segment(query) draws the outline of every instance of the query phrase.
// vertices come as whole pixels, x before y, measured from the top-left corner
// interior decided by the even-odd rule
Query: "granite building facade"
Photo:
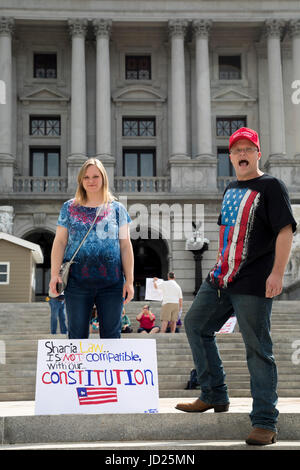
[[[143,298],[145,277],[165,277],[169,269],[174,270],[186,298],[192,298],[195,285],[195,258],[185,243],[189,235],[184,231],[178,236],[178,226],[201,226],[195,218],[196,205],[203,207],[205,223],[201,225],[202,235],[210,241],[202,259],[203,277],[214,262],[217,250],[217,220],[224,187],[233,175],[228,158],[228,138],[233,131],[244,125],[256,129],[260,135],[262,151],[261,168],[286,182],[293,204],[300,203],[300,63],[300,11],[296,1],[275,2],[183,1],[79,1],[55,0],[50,3],[28,0],[25,11],[19,0],[1,1],[0,11],[0,204],[13,209],[12,235],[40,244],[44,255],[44,265],[38,268],[38,293],[42,296],[46,293],[49,276],[51,246],[61,203],[74,196],[78,170],[86,158],[96,155],[107,167],[112,191],[126,205],[133,219],[133,241],[136,265],[136,298]]]

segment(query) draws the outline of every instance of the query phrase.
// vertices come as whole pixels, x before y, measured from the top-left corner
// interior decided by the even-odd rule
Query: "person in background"
[[[56,334],[57,332],[57,324],[59,320],[60,330],[61,334],[66,334],[67,332],[66,320],[65,309],[65,298],[63,294],[62,294],[57,297],[53,298],[46,297],[46,301],[49,301],[51,313],[50,324],[50,328],[51,334]]]
[[[94,305],[91,316],[90,325],[90,333],[94,333],[99,332],[99,323],[97,309],[95,305]]]
[[[146,333],[152,334],[159,333],[160,329],[158,326],[155,326],[155,317],[154,313],[151,312],[150,307],[149,305],[145,305],[142,310],[137,316],[136,319],[140,324],[140,326],[137,331],[139,333],[148,334]]]
[[[153,278],[154,288],[162,291],[162,298],[161,321],[161,332],[165,333],[169,323],[171,333],[174,333],[176,329],[176,323],[178,319],[179,312],[182,308],[183,297],[181,288],[175,280],[175,276],[174,272],[169,272],[167,281],[162,280],[158,280],[158,278]]]
[[[180,329],[182,325],[181,317],[182,313],[182,308],[179,312],[178,319],[176,323],[175,333],[179,333],[180,331]],[[166,333],[170,333],[171,331],[171,322],[169,322],[166,330]]]
[[[69,261],[95,219],[95,224],[78,252],[70,269],[68,283],[65,289],[65,296],[68,321],[68,332],[69,338],[88,338],[91,313],[94,303],[100,313],[99,320],[99,330],[102,338],[121,338],[121,318],[123,305],[131,301],[134,293],[133,284],[133,251],[129,231],[129,224],[131,220],[125,208],[121,203],[117,202],[110,192],[107,174],[103,165],[97,158],[90,158],[84,162],[79,172],[77,190],[74,198],[64,203],[61,209],[58,220],[56,234],[53,244],[51,256],[51,277],[49,288],[54,295],[58,293],[56,289],[57,283],[61,282],[60,269],[62,262]]]
[[[121,332],[124,333],[131,333],[133,330],[131,326],[131,323],[129,318],[126,314],[125,308],[123,308],[122,315],[122,328]]]

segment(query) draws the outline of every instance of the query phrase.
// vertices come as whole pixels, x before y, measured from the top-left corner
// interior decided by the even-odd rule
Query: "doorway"
[[[49,283],[50,279],[51,272],[51,251],[54,238],[54,234],[50,232],[46,231],[35,231],[23,237],[26,240],[39,245],[41,248],[44,258],[44,263],[41,265],[36,265],[36,301],[43,301],[48,294]]]
[[[168,271],[168,258],[169,256],[167,244],[162,238],[156,239],[144,239],[140,238],[136,240],[132,240],[134,255],[134,286],[135,292],[134,299],[135,301],[144,300],[145,298],[146,278],[150,278],[157,277],[166,279]]]

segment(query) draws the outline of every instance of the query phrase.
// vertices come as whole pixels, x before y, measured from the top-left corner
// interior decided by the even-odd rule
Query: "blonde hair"
[[[75,202],[80,205],[86,203],[87,199],[87,195],[82,183],[84,177],[86,172],[87,168],[92,165],[96,166],[100,172],[102,176],[103,183],[102,185],[102,189],[103,203],[106,204],[114,200],[115,198],[109,190],[109,183],[107,173],[101,161],[96,158],[90,158],[85,161],[80,170],[77,179],[78,184],[77,189],[75,195]]]

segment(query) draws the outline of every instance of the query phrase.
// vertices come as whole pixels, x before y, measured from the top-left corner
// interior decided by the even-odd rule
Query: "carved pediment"
[[[163,102],[167,99],[161,93],[157,92],[154,88],[145,86],[139,86],[133,85],[135,86],[131,86],[123,88],[114,93],[112,98],[114,102]]]
[[[43,88],[36,89],[20,97],[20,101],[27,102],[65,102],[69,101],[69,97],[56,90],[48,88],[49,87],[41,87]]]
[[[235,88],[227,88],[217,92],[212,98],[212,101],[217,102],[255,102],[257,99]]]

